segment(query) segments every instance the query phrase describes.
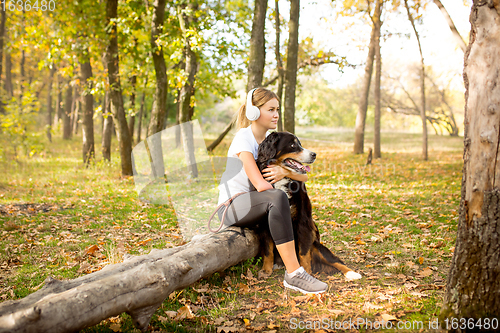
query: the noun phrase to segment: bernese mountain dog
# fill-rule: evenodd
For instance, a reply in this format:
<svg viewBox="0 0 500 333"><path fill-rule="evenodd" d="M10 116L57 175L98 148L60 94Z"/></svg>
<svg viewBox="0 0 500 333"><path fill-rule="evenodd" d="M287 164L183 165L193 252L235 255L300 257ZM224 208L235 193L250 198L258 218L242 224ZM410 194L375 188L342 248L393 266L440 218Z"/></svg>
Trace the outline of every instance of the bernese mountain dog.
<svg viewBox="0 0 500 333"><path fill-rule="evenodd" d="M349 280L358 279L362 276L349 268L339 258L320 242L320 233L312 217L312 206L304 183L286 177L272 185L276 188L283 190L289 198L294 235L296 251L299 262L309 274L322 272L332 274L340 271ZM303 164L312 164L316 158L316 153L303 148L298 138L293 134L286 132L273 132L259 145L258 156L256 163L261 172L269 165L279 165L289 170L303 174L310 171L310 167ZM283 264L277 251L267 225L259 225L256 231L259 235L260 249L263 259L263 267L259 275L267 276L271 274L274 264Z"/></svg>

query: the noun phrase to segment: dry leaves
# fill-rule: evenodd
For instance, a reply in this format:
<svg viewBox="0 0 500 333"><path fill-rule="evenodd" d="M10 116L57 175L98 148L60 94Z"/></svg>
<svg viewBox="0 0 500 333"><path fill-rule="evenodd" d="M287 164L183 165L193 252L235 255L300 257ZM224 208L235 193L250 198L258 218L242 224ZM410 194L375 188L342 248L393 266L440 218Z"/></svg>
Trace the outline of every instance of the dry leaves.
<svg viewBox="0 0 500 333"><path fill-rule="evenodd" d="M393 321L398 321L398 319L394 316L386 313L382 313L384 314L381 314L381 318L386 322Z"/></svg>
<svg viewBox="0 0 500 333"><path fill-rule="evenodd" d="M416 275L417 277L422 278L427 277L433 274L433 271L428 267L425 268Z"/></svg>
<svg viewBox="0 0 500 333"><path fill-rule="evenodd" d="M92 245L86 249L84 253L84 255L87 255L94 256L97 251L100 251L100 248L96 245Z"/></svg>

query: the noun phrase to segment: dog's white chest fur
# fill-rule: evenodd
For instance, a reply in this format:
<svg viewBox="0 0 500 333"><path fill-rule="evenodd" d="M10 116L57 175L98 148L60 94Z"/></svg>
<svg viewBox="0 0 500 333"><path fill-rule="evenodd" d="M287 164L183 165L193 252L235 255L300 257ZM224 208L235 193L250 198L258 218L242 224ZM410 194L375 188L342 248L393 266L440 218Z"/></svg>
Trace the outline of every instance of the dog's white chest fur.
<svg viewBox="0 0 500 333"><path fill-rule="evenodd" d="M290 185L291 180L287 178L283 178L283 179L275 183L274 186L275 189L279 189L285 192L288 198L290 199L292 196L291 190L289 185Z"/></svg>

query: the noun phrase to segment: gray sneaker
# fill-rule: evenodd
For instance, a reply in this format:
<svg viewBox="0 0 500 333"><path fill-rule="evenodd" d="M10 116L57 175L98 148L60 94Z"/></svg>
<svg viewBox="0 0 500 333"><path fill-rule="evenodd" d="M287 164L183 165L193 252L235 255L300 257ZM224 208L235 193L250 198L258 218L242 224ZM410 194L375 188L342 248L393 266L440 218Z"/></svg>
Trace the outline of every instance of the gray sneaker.
<svg viewBox="0 0 500 333"><path fill-rule="evenodd" d="M310 275L301 267L300 267L298 272L293 277L289 277L288 273L285 271L284 286L288 288L299 291L305 294L311 293L316 294L325 292L328 288L327 284L323 282L318 280Z"/></svg>

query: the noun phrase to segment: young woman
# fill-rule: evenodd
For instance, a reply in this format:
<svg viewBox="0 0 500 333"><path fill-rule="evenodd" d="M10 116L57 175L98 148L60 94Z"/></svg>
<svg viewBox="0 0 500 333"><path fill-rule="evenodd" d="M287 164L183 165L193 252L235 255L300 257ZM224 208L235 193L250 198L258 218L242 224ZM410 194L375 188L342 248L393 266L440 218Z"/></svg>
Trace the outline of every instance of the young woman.
<svg viewBox="0 0 500 333"><path fill-rule="evenodd" d="M225 226L251 227L260 222L267 222L274 242L286 268L284 283L285 287L300 291L304 293L322 293L328 289L328 285L309 275L299 263L295 251L294 237L289 204L287 196L283 191L276 189L271 185L285 177L304 182L308 179L307 174L300 174L292 172L279 166L269 166L261 173L256 164L258 147L268 134L268 130L276 129L279 116L279 103L277 95L271 91L264 88L258 88L250 91L247 96L247 103L239 109L237 124L239 129L234 138L228 151L228 161L225 174L219 187L219 204L223 203L236 194L240 194L228 206L224 222ZM250 181L257 191L250 191ZM223 209L217 213L221 219ZM240 166L235 168L231 160ZM229 172L230 164L233 171Z"/></svg>

